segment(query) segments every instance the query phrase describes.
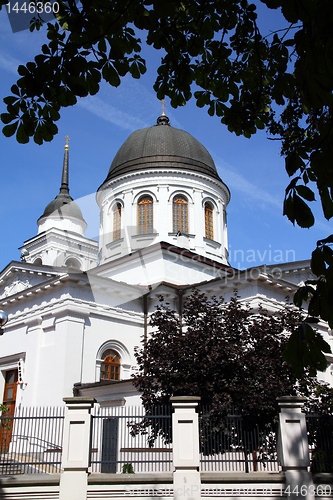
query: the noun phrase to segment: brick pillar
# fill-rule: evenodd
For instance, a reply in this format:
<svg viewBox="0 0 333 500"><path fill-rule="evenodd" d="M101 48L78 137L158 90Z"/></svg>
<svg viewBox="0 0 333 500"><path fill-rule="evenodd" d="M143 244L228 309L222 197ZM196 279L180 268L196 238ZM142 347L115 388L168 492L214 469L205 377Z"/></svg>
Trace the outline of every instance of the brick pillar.
<svg viewBox="0 0 333 500"><path fill-rule="evenodd" d="M199 468L200 464L199 445L199 428L197 407L201 397L181 396L171 397L172 406L174 411L172 418L173 446L173 461L174 469L173 478L174 500L199 500L201 497L201 485Z"/></svg>
<svg viewBox="0 0 333 500"><path fill-rule="evenodd" d="M85 500L87 497L87 479L89 462L91 427L91 410L95 402L94 398L74 397L64 398L66 406L63 443L62 464L63 472L60 479L60 485L59 500Z"/></svg>
<svg viewBox="0 0 333 500"><path fill-rule="evenodd" d="M305 398L293 396L285 396L277 400L280 408L279 421L279 432L278 447L279 459L281 460L282 468L285 473L286 486L286 492L290 500L302 498L302 500L314 500L314 487L311 474L309 470L310 463L305 414L301 411L305 401Z"/></svg>

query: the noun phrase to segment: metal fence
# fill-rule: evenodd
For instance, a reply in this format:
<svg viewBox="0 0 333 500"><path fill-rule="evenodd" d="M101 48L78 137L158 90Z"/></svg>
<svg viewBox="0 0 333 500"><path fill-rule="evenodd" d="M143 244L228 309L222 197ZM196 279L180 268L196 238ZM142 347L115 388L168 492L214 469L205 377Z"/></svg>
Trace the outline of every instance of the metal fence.
<svg viewBox="0 0 333 500"><path fill-rule="evenodd" d="M90 460L92 472L105 472L109 473L130 472L172 472L172 447L170 443L171 435L171 415L169 407L159 407L153 408L147 412L141 407L96 407L93 412L91 456Z"/></svg>
<svg viewBox="0 0 333 500"><path fill-rule="evenodd" d="M246 472L257 471L280 472L280 466L277 455L276 439L277 433L272 429L259 430L258 426L248 429L241 416L231 413L221 421L217 421L211 418L208 408L201 410L199 419L201 470L205 472Z"/></svg>
<svg viewBox="0 0 333 500"><path fill-rule="evenodd" d="M127 472L173 472L172 432L171 411L170 407L154 407L147 411L142 407L102 407L96 406L92 411L90 462L92 472L116 473ZM3 413L0 419L0 475L43 473L56 473L61 471L64 407L58 408L19 408L12 417ZM246 424L239 415L231 414L221 422L216 423L209 415L208 409L201 409L199 415L201 472L239 472L262 471L276 472L280 470L276 449L276 434L273 430L247 429ZM325 471L332 467L332 446L333 425L328 432L326 424L319 427L318 420L308 420L312 426L310 431L312 451L312 466Z"/></svg>
<svg viewBox="0 0 333 500"><path fill-rule="evenodd" d="M311 466L311 472L333 472L333 416L327 415L309 415L306 417L307 425L309 446Z"/></svg>
<svg viewBox="0 0 333 500"><path fill-rule="evenodd" d="M64 407L50 408L27 407L25 408L16 409L14 416L10 416L3 412L0 421L0 475L26 474L39 473L55 473L60 472L62 453L63 425L64 421Z"/></svg>

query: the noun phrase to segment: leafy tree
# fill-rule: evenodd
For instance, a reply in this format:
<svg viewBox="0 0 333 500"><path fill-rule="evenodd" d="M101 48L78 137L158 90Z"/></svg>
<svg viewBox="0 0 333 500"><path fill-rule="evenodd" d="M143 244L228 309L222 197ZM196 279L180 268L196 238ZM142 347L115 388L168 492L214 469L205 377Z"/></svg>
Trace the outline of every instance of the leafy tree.
<svg viewBox="0 0 333 500"><path fill-rule="evenodd" d="M146 62L140 55L142 44L147 43L163 54L154 87L158 98L169 97L173 107L182 106L193 97L199 107L206 108L210 115L216 114L231 132L250 138L259 129L265 129L272 138L281 141L281 148L290 182L286 189L284 213L292 223L307 228L315 223L310 205L318 192L326 220L333 217L333 92L333 36L331 26L333 7L331 0L260 0L270 9L281 10L286 24L267 36L261 33L255 4L247 0L110 0L59 0L60 9L54 22L47 24L48 43L43 45L33 61L18 67L19 79L12 87L12 95L4 99L8 111L1 115L5 137L15 135L19 143L27 143L32 137L37 144L52 140L57 131L56 121L60 118L60 108L74 105L79 97L97 94L102 79L116 88L127 73L138 79L146 70ZM318 278L306 286L296 299L298 306L311 297L310 313L328 321L333 328L333 308L329 307L333 300L333 254L331 237L320 242L312 257L312 270ZM299 347L304 350L304 326L289 351L296 360ZM306 329L309 342L318 346L315 333L308 322ZM39 29L43 22L40 17L31 22L31 30ZM8 1L0 0L0 9ZM314 363L321 359L320 352Z"/></svg>
<svg viewBox="0 0 333 500"><path fill-rule="evenodd" d="M210 405L210 415L218 422L225 417L232 406L236 407L250 428L258 424L261 428L276 421L278 411L277 398L284 395L295 394L311 397L312 405L319 401L317 392L320 388L317 379L310 377L308 373L297 379L291 369L283 359L283 353L289 336L296 330L301 319L300 313L293 307L287 307L277 315L271 315L262 309L255 313L247 306L242 305L235 295L227 304L222 299L214 298L210 299L195 289L192 294L185 302L181 320L175 311L165 304L161 296L161 303L151 317L152 332L145 346L136 350L138 372L134 377L134 384L142 394L142 401L149 414L150 408L157 405L168 405L170 395L191 395L200 396L202 405ZM153 430L153 434L158 432L158 426Z"/></svg>

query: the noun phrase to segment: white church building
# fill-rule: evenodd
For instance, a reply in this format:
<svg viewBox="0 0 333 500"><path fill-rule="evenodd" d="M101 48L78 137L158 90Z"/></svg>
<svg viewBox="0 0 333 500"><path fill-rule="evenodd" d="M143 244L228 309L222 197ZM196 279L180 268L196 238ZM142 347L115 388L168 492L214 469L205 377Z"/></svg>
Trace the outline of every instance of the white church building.
<svg viewBox="0 0 333 500"><path fill-rule="evenodd" d="M138 404L141 399L130 379L136 367L134 348L142 343L149 334L149 315L154 311L159 295L163 295L174 309L179 310L194 286L209 295L224 296L227 301L237 288L240 298L255 307L260 304L272 311L278 311L301 283L310 277L309 261L285 263L281 265L238 271L229 266L226 210L230 196L228 188L218 174L212 157L203 145L188 133L171 126L168 118L163 114L154 126L135 131L121 146L112 163L106 178L97 191L96 199L100 210L99 243L85 237L86 224L80 209L69 194L68 178L69 158L68 144L65 149L60 192L47 206L38 221L38 233L20 247L22 261L11 261L0 274L0 307L9 317L0 340L0 389L4 403L13 410L19 406L33 406L62 405L64 397L75 395L94 396L101 406L118 406ZM319 325L327 341L333 343L325 325ZM333 378L329 368L322 378L331 383Z"/></svg>

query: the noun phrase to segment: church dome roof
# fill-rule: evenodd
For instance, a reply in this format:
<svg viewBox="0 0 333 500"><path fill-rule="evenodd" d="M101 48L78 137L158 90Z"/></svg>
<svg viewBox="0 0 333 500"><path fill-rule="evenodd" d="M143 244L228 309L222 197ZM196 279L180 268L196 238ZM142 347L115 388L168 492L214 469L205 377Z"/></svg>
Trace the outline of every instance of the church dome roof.
<svg viewBox="0 0 333 500"><path fill-rule="evenodd" d="M69 194L60 192L53 201L50 202L46 207L42 216L40 217L46 217L50 215L60 215L63 217L74 217L78 219L84 220L81 210L78 205L74 202L72 198Z"/></svg>
<svg viewBox="0 0 333 500"><path fill-rule="evenodd" d="M221 180L217 172L213 159L207 150L200 142L187 132L170 126L170 121L164 114L157 119L157 124L147 128L137 130L131 134L118 151L112 162L105 182L124 174L133 172L144 169L169 168L185 171L193 171Z"/></svg>
<svg viewBox="0 0 333 500"><path fill-rule="evenodd" d="M72 197L69 194L68 176L69 166L69 148L67 143L65 149L63 166L61 184L60 191L58 195L47 205L42 215L39 219L39 221L44 218L52 215L55 216L59 216L62 218L73 217L82 221L85 223L82 213L78 205L74 202Z"/></svg>

